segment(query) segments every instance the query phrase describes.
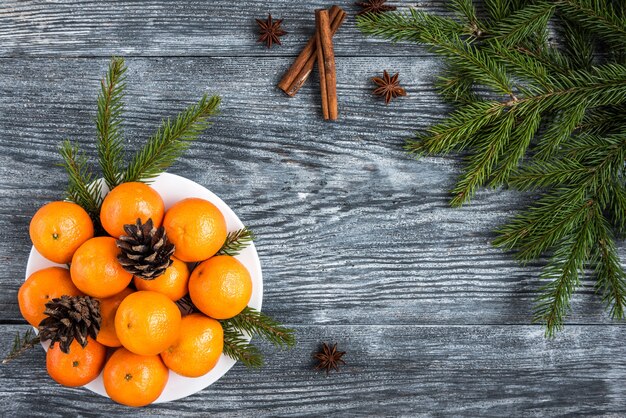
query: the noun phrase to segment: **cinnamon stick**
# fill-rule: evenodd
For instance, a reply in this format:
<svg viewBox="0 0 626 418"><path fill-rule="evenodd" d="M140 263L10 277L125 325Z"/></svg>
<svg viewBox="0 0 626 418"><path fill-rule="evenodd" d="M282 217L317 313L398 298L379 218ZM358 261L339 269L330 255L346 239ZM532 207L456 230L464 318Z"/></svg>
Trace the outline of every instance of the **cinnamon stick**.
<svg viewBox="0 0 626 418"><path fill-rule="evenodd" d="M338 116L336 84L336 73L334 53L329 14L326 9L316 10L317 60L320 78L320 82L322 102L322 112L325 119L336 120Z"/></svg>
<svg viewBox="0 0 626 418"><path fill-rule="evenodd" d="M316 11L315 19L316 25L316 43L318 46L316 49L316 54L320 84L322 114L325 121L329 119L329 111L328 104L329 106L326 76L326 68L324 64L324 58L323 47L320 28L321 24L320 11Z"/></svg>
<svg viewBox="0 0 626 418"><path fill-rule="evenodd" d="M309 40L289 69L278 84L278 87L288 95L293 97L305 82L308 78L312 71L317 57L317 50L316 33ZM342 24L347 14L338 5L333 5L328 11L331 24L331 34L334 35Z"/></svg>

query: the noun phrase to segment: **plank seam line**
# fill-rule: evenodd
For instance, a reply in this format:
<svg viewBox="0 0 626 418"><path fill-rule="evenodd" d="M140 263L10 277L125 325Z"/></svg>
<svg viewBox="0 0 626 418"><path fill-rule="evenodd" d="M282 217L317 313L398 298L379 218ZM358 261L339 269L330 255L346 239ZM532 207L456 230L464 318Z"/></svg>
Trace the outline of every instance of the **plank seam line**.
<svg viewBox="0 0 626 418"><path fill-rule="evenodd" d="M479 327L526 327L541 328L542 324L512 323L507 324L489 323L463 324L435 324L431 323L419 324L404 323L400 324L301 324L289 323L284 325L288 327L316 327L320 328L333 327L385 327L389 328L398 327L412 327L435 328L456 328ZM568 323L565 327L565 333L568 326L575 327L626 327L626 323L620 323L619 322L602 324L598 323ZM0 320L0 326L7 326L11 325L22 326L28 326L29 324L20 320Z"/></svg>
<svg viewBox="0 0 626 418"><path fill-rule="evenodd" d="M274 56L262 54L256 55L128 55L122 54L123 57L129 59L159 59L172 58L176 59L193 58L214 58L218 59L249 58L286 58L295 59L298 55L276 55ZM60 59L110 59L112 55L39 55L35 56L31 55L0 55L0 60L16 59L25 60ZM362 58L366 59L379 58L385 59L386 58L423 58L431 56L427 54L421 55L388 55L384 56L376 55L350 55L336 54L335 58Z"/></svg>

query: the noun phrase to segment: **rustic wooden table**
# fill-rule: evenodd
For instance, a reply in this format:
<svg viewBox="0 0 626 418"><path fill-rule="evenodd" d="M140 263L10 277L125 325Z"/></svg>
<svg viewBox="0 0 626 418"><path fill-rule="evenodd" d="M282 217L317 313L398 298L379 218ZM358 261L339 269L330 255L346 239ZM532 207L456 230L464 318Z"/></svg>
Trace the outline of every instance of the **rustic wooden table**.
<svg viewBox="0 0 626 418"><path fill-rule="evenodd" d="M216 384L184 400L133 411L83 389L61 388L46 375L43 350L36 349L0 369L0 411L6 416L171 415L422 415L504 415L617 414L626 411L625 327L608 319L590 281L584 282L574 301L566 330L553 341L544 340L542 327L530 324L533 299L538 295L540 263L521 268L510 255L491 247L492 230L530 198L509 191L482 191L470 206L451 210L447 194L458 172L458 158L432 158L415 161L400 148L404 138L438 120L448 111L432 89L441 61L421 48L364 38L355 28L353 3L340 3L350 15L335 40L340 117L337 123L322 122L316 76L291 100L274 86L314 29L313 9L330 6L327 2L192 0L39 1L3 0L0 6L0 228L0 352L8 352L14 333L28 329L17 308L16 293L22 281L29 250L28 222L38 206L60 198L66 179L58 163L57 147L64 137L77 141L90 153L94 154L96 94L111 55L126 56L128 67L127 122L125 128L128 149L137 149L163 117L175 114L206 91L223 95L222 115L171 171L193 179L221 196L255 232L265 280L264 310L297 330L298 345L291 351L275 352L266 344L267 366L252 372L238 364ZM399 72L409 95L387 106L372 96L370 78L385 69ZM339 374L326 375L313 371L311 356L321 341L338 342L348 363ZM285 20L284 45L268 50L256 42L255 20L270 13ZM445 0L419 2L422 9L443 12Z"/></svg>

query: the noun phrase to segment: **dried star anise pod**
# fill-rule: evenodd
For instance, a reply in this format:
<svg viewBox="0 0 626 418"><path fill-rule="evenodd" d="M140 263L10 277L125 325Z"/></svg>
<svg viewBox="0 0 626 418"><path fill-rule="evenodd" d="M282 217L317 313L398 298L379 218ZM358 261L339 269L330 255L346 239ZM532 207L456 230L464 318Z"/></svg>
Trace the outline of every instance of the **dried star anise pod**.
<svg viewBox="0 0 626 418"><path fill-rule="evenodd" d="M342 356L347 353L337 350L337 344L335 343L331 348L329 344L323 343L322 348L319 352L314 355L314 358L318 360L319 362L315 369L321 370L325 370L327 374L333 369L336 371L339 371L339 364L345 364L344 360L342 360Z"/></svg>
<svg viewBox="0 0 626 418"><path fill-rule="evenodd" d="M376 14L396 10L396 6L385 5L386 0L370 0L366 2L357 2L354 4L362 8L362 10L356 14L361 15L367 13L371 13Z"/></svg>
<svg viewBox="0 0 626 418"><path fill-rule="evenodd" d="M374 89L373 94L385 97L386 104L389 104L392 99L399 96L406 96L406 92L405 89L399 86L399 80L398 82L399 73L397 73L393 76L391 78L385 69L382 78L373 76L372 81L380 87Z"/></svg>
<svg viewBox="0 0 626 418"><path fill-rule="evenodd" d="M265 21L259 19L255 19L260 28L259 31L260 35L257 42L265 42L267 48L271 48L274 43L281 45L279 37L288 33L280 27L283 19L273 20L270 13L267 20Z"/></svg>

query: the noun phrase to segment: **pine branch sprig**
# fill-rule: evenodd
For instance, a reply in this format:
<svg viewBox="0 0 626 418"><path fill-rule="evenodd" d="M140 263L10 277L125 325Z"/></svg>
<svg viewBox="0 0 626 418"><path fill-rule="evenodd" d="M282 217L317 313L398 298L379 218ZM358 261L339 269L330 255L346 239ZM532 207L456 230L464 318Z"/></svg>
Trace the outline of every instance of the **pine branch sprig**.
<svg viewBox="0 0 626 418"><path fill-rule="evenodd" d="M119 184L123 170L123 141L121 124L123 115L124 105L123 101L125 88L125 75L126 69L123 58L114 58L110 61L108 72L105 79L101 80L101 90L98 96L98 106L96 125L98 133L97 148L99 163L106 183L111 190Z"/></svg>
<svg viewBox="0 0 626 418"><path fill-rule="evenodd" d="M224 342L223 351L225 355L237 361L241 361L247 368L259 368L263 366L264 362L262 354L256 346L252 344L241 334L231 329L224 329Z"/></svg>
<svg viewBox="0 0 626 418"><path fill-rule="evenodd" d="M65 169L68 176L68 186L66 194L68 199L84 208L96 224L99 219L100 209L103 198L101 194L102 190L100 181L98 181L93 173L84 153L80 152L77 146L73 145L67 140L62 143L60 151L63 161L61 164Z"/></svg>
<svg viewBox="0 0 626 418"><path fill-rule="evenodd" d="M588 30L593 35L608 43L612 47L623 51L626 47L626 17L622 15L609 1L587 0L558 0L556 3L561 11L570 19Z"/></svg>
<svg viewBox="0 0 626 418"><path fill-rule="evenodd" d="M551 260L544 269L541 277L551 281L542 288L543 293L537 300L534 316L534 321L544 323L546 327L545 332L547 337L553 337L556 331L562 330L564 319L570 307L570 301L573 293L580 283L580 277L583 273L585 264L589 258L593 247L597 241L595 223L599 215L596 205L591 204L576 232L563 239L558 246Z"/></svg>
<svg viewBox="0 0 626 418"><path fill-rule="evenodd" d="M492 21L500 21L507 18L518 10L524 7L529 1L527 0L485 0L484 3L487 11Z"/></svg>
<svg viewBox="0 0 626 418"><path fill-rule="evenodd" d="M236 231L228 233L224 243L216 255L227 255L234 256L239 255L241 251L248 247L256 238L253 232L247 227L245 227Z"/></svg>
<svg viewBox="0 0 626 418"><path fill-rule="evenodd" d="M545 324L547 337L561 329L570 306L570 300L584 271L594 271L597 282L597 288L613 318L623 319L626 302L625 270L617 252L615 240L626 236L626 62L626 3L609 0L485 0L484 5L489 18L483 19L470 0L453 0L451 6L453 17L441 17L414 10L357 16L357 27L365 34L384 38L393 42L406 41L423 45L444 58L444 70L436 85L443 98L457 107L443 120L407 141L405 149L418 157L462 152L466 162L452 195L451 205L465 204L479 188L487 185L534 191L537 200L499 229L494 245L515 251L515 255L523 264L544 255L551 258L540 276L547 281L536 304L535 319ZM561 39L553 41L553 26ZM600 48L608 49L608 53L595 55Z"/></svg>
<svg viewBox="0 0 626 418"><path fill-rule="evenodd" d="M614 319L621 320L625 318L626 304L626 272L622 266L615 246L615 242L611 232L611 227L608 221L602 217L598 230L598 241L595 250L595 255L597 263L596 271L597 279L597 289L609 311L610 316Z"/></svg>
<svg viewBox="0 0 626 418"><path fill-rule="evenodd" d="M545 32L549 20L552 16L555 10L555 4L550 1L538 1L517 10L505 19L499 21L488 31L492 36L504 45L510 46L522 43L531 37Z"/></svg>
<svg viewBox="0 0 626 418"><path fill-rule="evenodd" d="M174 163L177 158L187 149L191 141L195 140L210 124L209 118L217 113L220 100L219 96L210 97L205 94L198 103L191 106L177 116L174 120L166 119L158 130L135 156L131 161L123 176L124 182L139 181L148 181L161 173Z"/></svg>
<svg viewBox="0 0 626 418"><path fill-rule="evenodd" d="M32 328L28 328L22 336L18 331L16 334L13 345L11 351L6 355L2 361L2 364L6 364L11 361L19 357L29 350L34 347L40 343L39 335L35 334Z"/></svg>
<svg viewBox="0 0 626 418"><path fill-rule="evenodd" d="M220 321L225 329L232 330L241 333L246 333L251 336L257 336L262 338L281 348L290 347L295 346L295 340L294 331L281 325L279 322L251 307L247 307L240 313L232 318Z"/></svg>

